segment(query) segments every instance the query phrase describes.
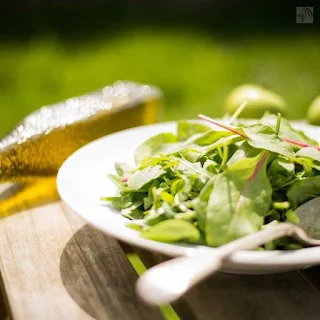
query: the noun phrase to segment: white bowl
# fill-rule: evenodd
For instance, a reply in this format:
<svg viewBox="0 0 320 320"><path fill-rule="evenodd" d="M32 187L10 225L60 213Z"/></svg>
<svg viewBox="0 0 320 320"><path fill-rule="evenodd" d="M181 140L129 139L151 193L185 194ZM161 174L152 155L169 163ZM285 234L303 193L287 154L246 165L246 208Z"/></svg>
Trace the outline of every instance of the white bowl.
<svg viewBox="0 0 320 320"><path fill-rule="evenodd" d="M144 126L118 132L99 139L83 147L70 156L62 166L58 174L57 183L59 193L62 199L71 209L93 225L111 236L128 243L146 249L163 253L172 256L187 255L192 256L197 246L193 245L180 245L163 243L142 238L137 231L131 229L126 226L128 220L109 207L100 205L100 197L114 195L117 189L105 175L115 172L114 166L115 162L122 162L134 164L133 155L138 145L151 136L163 132L176 132L176 122L170 122ZM223 265L223 271L234 273L255 274L269 274L299 269L320 263L320 247L315 247L291 251L241 251L231 256ZM303 124L295 124L296 128L303 130L306 134L315 139L319 136L319 128ZM213 247L208 249L215 250Z"/></svg>

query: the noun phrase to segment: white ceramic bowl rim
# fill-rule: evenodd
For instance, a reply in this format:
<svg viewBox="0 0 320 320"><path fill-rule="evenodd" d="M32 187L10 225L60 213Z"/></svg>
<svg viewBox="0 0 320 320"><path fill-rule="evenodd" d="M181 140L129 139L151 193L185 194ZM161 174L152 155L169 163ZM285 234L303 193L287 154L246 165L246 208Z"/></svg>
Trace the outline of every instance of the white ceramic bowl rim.
<svg viewBox="0 0 320 320"><path fill-rule="evenodd" d="M138 145L148 137L154 134L167 131L175 132L177 122L166 122L157 124L138 127L118 132L96 140L78 150L69 157L60 168L57 179L58 190L62 199L69 207L92 225L110 235L120 240L145 249L160 252L172 256L186 255L192 256L195 249L201 247L192 245L163 243L142 238L137 232L125 226L126 219L108 207L100 206L99 197L117 189L109 184L104 185L107 180L106 175L111 169L116 161L123 162L132 162L133 152ZM320 263L320 247L315 247L289 251L240 251L230 257L228 262L235 268L246 265L267 266L278 266L285 265L298 267L311 264ZM313 138L317 140L320 128L304 124L293 125ZM214 248L202 247L208 250L215 250Z"/></svg>

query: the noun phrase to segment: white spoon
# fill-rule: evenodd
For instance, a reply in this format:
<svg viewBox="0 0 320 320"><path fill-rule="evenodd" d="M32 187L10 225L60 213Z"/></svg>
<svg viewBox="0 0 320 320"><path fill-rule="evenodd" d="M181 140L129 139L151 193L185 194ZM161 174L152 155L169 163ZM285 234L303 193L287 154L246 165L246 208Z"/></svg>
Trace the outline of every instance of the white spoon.
<svg viewBox="0 0 320 320"><path fill-rule="evenodd" d="M142 299L149 304L158 305L169 303L178 299L187 291L196 284L204 279L211 274L219 270L222 264L223 260L239 250L253 249L262 245L272 240L285 236L292 236L306 246L316 246L320 245L320 196L305 203L295 211L300 220L299 225L295 225L290 223L282 223L257 232L231 242L212 251L207 248L197 249L195 254L191 257L179 257L160 264L149 269L141 276L137 282L137 292Z"/></svg>

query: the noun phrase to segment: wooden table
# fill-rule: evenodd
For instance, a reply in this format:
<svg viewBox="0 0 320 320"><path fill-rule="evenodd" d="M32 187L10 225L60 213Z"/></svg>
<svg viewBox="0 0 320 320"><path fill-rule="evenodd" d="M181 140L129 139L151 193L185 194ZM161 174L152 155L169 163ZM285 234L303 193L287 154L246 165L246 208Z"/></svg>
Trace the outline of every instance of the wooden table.
<svg viewBox="0 0 320 320"><path fill-rule="evenodd" d="M137 298L134 287L138 276L129 262L119 242L90 227L57 199L55 192L50 193L51 203L40 205L26 189L18 191L24 200L6 203L13 210L16 202L16 213L0 220L0 263L3 293L6 309L11 318L16 320L59 319L116 319L144 319L149 320L164 319L159 309L147 306ZM243 276L220 273L206 280L192 290L182 299L172 306L181 319L254 320L298 320L302 319L315 320L320 319L320 268L315 268L307 270L267 276ZM138 254L147 267L163 261L166 257L141 250L135 249ZM4 192L8 187L3 185L1 194L5 197L18 190ZM2 304L3 319L5 310Z"/></svg>

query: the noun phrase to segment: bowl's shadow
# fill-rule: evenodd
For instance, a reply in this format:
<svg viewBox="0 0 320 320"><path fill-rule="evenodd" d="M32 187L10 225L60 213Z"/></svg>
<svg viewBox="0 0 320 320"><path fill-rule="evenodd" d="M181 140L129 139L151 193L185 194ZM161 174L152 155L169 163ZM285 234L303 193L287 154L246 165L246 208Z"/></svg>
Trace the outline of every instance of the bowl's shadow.
<svg viewBox="0 0 320 320"><path fill-rule="evenodd" d="M61 255L60 264L60 272L62 281L71 298L86 312L96 319L162 319L158 310L145 305L137 297L134 289L136 281L138 277L121 248L118 242L92 227L87 224L74 234L66 245Z"/></svg>

